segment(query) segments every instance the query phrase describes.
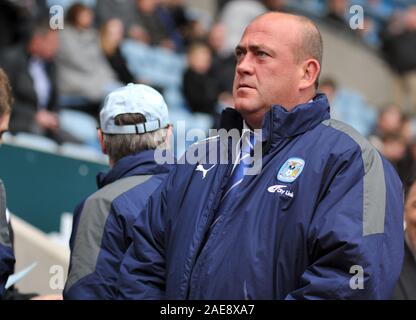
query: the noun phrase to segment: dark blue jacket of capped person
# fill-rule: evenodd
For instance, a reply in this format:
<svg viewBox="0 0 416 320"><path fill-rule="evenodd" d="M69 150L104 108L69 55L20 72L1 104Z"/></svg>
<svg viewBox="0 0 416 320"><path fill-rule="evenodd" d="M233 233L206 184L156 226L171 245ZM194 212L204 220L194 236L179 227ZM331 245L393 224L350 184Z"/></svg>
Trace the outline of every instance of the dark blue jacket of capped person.
<svg viewBox="0 0 416 320"><path fill-rule="evenodd" d="M5 292L5 286L7 282L8 278L13 272L14 268L15 260L14 254L10 237L9 228L8 222L6 216L6 195L4 187L2 180L0 180L0 301L3 296Z"/></svg>
<svg viewBox="0 0 416 320"><path fill-rule="evenodd" d="M100 173L97 177L97 182L99 190L82 202L75 210L73 228L70 242L71 256L67 282L64 291L64 299L114 299L117 295L117 289L116 285L119 268L122 258L132 240L132 227L135 219L143 209L149 197L159 186L167 176L170 166L157 164L154 158L154 150L147 150L121 158L107 174Z"/></svg>
<svg viewBox="0 0 416 320"><path fill-rule="evenodd" d="M273 106L263 120L262 169L260 174L245 177L227 210L213 223L232 169L233 164L202 164L213 151L220 152L220 146L229 143L231 139L209 139L194 146L201 158L201 163L178 165L171 172L160 193L152 195L145 210L136 221L133 233L133 242L123 259L119 281L120 298L127 299L386 299L390 297L400 272L403 256L403 198L401 182L391 165L376 151L372 145L348 125L330 119L328 101L324 95L318 94L312 102L299 105L289 112L280 106ZM223 128L242 128L244 122L239 113L228 108L222 115Z"/></svg>

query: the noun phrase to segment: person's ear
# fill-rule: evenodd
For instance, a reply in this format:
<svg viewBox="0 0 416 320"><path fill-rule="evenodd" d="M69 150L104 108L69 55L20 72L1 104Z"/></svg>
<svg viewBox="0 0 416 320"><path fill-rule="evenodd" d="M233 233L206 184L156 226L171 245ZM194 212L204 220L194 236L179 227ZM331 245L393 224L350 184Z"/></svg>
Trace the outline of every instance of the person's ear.
<svg viewBox="0 0 416 320"><path fill-rule="evenodd" d="M308 59L302 63L301 79L299 89L302 90L307 89L312 86L315 86L315 83L318 77L320 72L320 67L321 69L319 62L315 59Z"/></svg>
<svg viewBox="0 0 416 320"><path fill-rule="evenodd" d="M98 128L97 131L97 133L101 149L103 153L103 154L108 154L107 151L104 141L104 136L100 128Z"/></svg>
<svg viewBox="0 0 416 320"><path fill-rule="evenodd" d="M165 143L169 148L171 140L173 133L173 125L171 124L169 124L167 128L167 134L165 139Z"/></svg>

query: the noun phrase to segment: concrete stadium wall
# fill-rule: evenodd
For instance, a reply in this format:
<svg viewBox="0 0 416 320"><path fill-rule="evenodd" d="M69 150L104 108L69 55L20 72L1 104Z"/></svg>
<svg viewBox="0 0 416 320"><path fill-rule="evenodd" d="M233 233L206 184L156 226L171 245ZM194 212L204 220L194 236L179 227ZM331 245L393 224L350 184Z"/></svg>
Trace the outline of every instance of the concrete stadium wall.
<svg viewBox="0 0 416 320"><path fill-rule="evenodd" d="M366 97L368 102L376 107L392 101L393 97L393 76L388 66L377 53L364 45L357 39L335 29L331 28L327 25L322 23L317 23L320 29L322 34L324 45L324 50L323 65L321 79L326 76L331 76L337 81L340 86L359 91Z"/></svg>
<svg viewBox="0 0 416 320"><path fill-rule="evenodd" d="M34 142L32 147L17 143L17 136L3 144L0 154L0 176L5 185L7 196L7 205L10 211L34 226L47 233L60 231L61 215L66 212L71 212L80 201L97 189L96 182L96 174L101 171L108 171L108 165L95 161L78 159L71 155L63 155L59 149L36 148ZM78 150L78 155L83 155L82 150Z"/></svg>
<svg viewBox="0 0 416 320"><path fill-rule="evenodd" d="M16 216L12 216L12 223L14 234L14 238L16 262L15 272L19 272L35 262L39 263L28 275L15 285L22 293L37 293L42 295L57 294L61 294L63 289L62 285L65 283L67 274L70 253L68 248L53 242L49 239L47 235Z"/></svg>

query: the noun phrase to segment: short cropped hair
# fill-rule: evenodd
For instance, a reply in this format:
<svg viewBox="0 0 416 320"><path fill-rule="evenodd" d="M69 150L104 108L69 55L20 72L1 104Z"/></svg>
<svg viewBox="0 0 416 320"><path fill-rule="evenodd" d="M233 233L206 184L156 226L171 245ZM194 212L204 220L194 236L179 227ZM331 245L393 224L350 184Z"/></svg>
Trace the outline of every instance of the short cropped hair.
<svg viewBox="0 0 416 320"><path fill-rule="evenodd" d="M298 62L300 62L305 59L311 58L316 59L322 68L323 52L323 42L321 34L318 28L314 22L308 18L301 16L297 16L299 20L303 23L304 27L301 34L301 41L299 46L295 52L295 57ZM319 74L315 84L316 90L319 86Z"/></svg>
<svg viewBox="0 0 416 320"><path fill-rule="evenodd" d="M67 23L73 26L77 26L78 22L78 18L80 14L84 11L88 11L92 10L88 6L78 2L76 3L75 3L71 6L69 8L65 18Z"/></svg>
<svg viewBox="0 0 416 320"><path fill-rule="evenodd" d="M31 21L25 29L23 35L23 41L27 46L31 42L33 38L38 37L36 36L43 38L50 32L58 32L55 30L51 29L50 24L49 18L48 17L40 16Z"/></svg>

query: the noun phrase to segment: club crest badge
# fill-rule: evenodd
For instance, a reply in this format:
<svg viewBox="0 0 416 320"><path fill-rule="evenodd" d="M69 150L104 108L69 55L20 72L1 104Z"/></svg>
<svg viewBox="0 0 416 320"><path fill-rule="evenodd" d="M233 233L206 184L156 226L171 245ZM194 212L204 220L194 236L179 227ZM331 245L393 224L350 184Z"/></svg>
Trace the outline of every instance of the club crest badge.
<svg viewBox="0 0 416 320"><path fill-rule="evenodd" d="M277 175L277 179L282 182L290 183L296 180L302 172L305 164L305 162L303 159L294 157L289 159L288 159L280 169Z"/></svg>

